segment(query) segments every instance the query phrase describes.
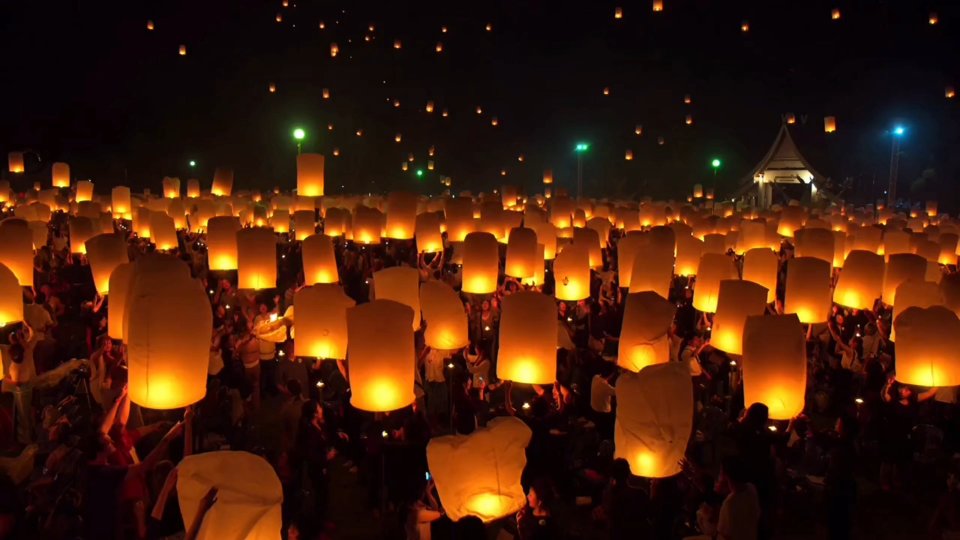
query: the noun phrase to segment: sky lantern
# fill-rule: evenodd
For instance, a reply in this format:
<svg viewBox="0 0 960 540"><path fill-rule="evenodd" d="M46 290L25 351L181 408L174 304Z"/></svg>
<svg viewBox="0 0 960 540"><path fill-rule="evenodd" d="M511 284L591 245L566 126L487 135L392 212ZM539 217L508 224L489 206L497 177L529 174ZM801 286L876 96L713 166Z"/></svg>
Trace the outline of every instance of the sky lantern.
<svg viewBox="0 0 960 540"><path fill-rule="evenodd" d="M831 281L832 271L831 262L812 257L797 257L789 261L785 289L784 314L796 314L800 322L804 324L815 324L827 321L831 306Z"/></svg>
<svg viewBox="0 0 960 540"><path fill-rule="evenodd" d="M623 12L621 7L617 7L616 6L614 15L615 19L622 19L623 15Z"/></svg>
<svg viewBox="0 0 960 540"><path fill-rule="evenodd" d="M534 229L537 235L538 244L544 245L544 260L552 260L556 258L557 250L557 228L550 223L543 222L543 223L534 222L526 224L531 228Z"/></svg>
<svg viewBox="0 0 960 540"><path fill-rule="evenodd" d="M315 233L315 220L314 211L312 210L303 209L295 211L292 218L294 230L295 230L295 240L302 241L307 237Z"/></svg>
<svg viewBox="0 0 960 540"><path fill-rule="evenodd" d="M415 268L396 266L374 272L373 277L376 298L396 301L408 306L414 311L411 317L412 329L415 331L419 330L421 325L421 316L419 296L419 271Z"/></svg>
<svg viewBox="0 0 960 540"><path fill-rule="evenodd" d="M147 29L152 31L155 28L152 20L148 20L147 23Z"/></svg>
<svg viewBox="0 0 960 540"><path fill-rule="evenodd" d="M926 387L939 387L960 385L960 362L957 358L956 352L960 346L960 320L954 312L945 306L934 306L923 308L914 306L906 309L897 316L893 323L897 333L896 350L896 373L898 382Z"/></svg>
<svg viewBox="0 0 960 540"><path fill-rule="evenodd" d="M589 260L589 264L591 268L603 268L602 247L603 241L601 241L600 236L597 230L592 228L578 228L573 228L573 243L582 245L587 249Z"/></svg>
<svg viewBox="0 0 960 540"><path fill-rule="evenodd" d="M324 21L320 21L319 24L319 29L325 29L325 23Z"/></svg>
<svg viewBox="0 0 960 540"><path fill-rule="evenodd" d="M703 253L698 268L696 285L694 290L693 305L695 309L709 313L715 313L719 294L720 281L737 278L738 274L731 259L724 254L712 253Z"/></svg>
<svg viewBox="0 0 960 540"><path fill-rule="evenodd" d="M556 284L555 295L558 300L567 301L578 301L588 298L590 293L590 266L589 251L586 245L574 243L561 251L557 256L554 262L554 276Z"/></svg>
<svg viewBox="0 0 960 540"><path fill-rule="evenodd" d="M463 246L463 268L462 291L467 293L480 294L490 294L496 291L499 267L498 240L493 234L486 232L472 232L466 235Z"/></svg>
<svg viewBox="0 0 960 540"><path fill-rule="evenodd" d="M181 408L200 401L206 393L207 370L213 323L213 315L209 307L209 300L201 282L178 273L165 273L162 279L133 283L127 302L125 321L129 326L125 331L126 339L130 401L144 407L163 410Z"/></svg>
<svg viewBox="0 0 960 540"><path fill-rule="evenodd" d="M842 268L848 252L846 247L847 243L847 234L843 231L833 231L834 239L834 247L833 268Z"/></svg>
<svg viewBox="0 0 960 540"><path fill-rule="evenodd" d="M278 13L277 14L275 18L276 22L282 22L282 14Z"/></svg>
<svg viewBox="0 0 960 540"><path fill-rule="evenodd" d="M787 420L793 418L804 410L807 370L805 334L796 314L789 315L753 316L748 318L744 328L742 365L745 402L747 407L755 403L763 403L769 408L769 418L775 420Z"/></svg>
<svg viewBox="0 0 960 540"><path fill-rule="evenodd" d="M108 334L111 339L123 339L123 315L127 300L129 287L133 276L134 266L132 262L118 264L112 271L108 279L108 285L106 289L114 291L110 294L110 304L113 315L108 317Z"/></svg>
<svg viewBox="0 0 960 540"><path fill-rule="evenodd" d="M897 253L889 256L885 264L881 298L884 304L891 306L896 305L896 294L899 286L903 283L909 281L924 281L927 269L927 260L918 255L910 253Z"/></svg>
<svg viewBox="0 0 960 540"><path fill-rule="evenodd" d="M322 91L322 95L323 99L329 99L330 95L329 89L325 88L323 88Z"/></svg>
<svg viewBox="0 0 960 540"><path fill-rule="evenodd" d="M714 347L727 353L738 355L742 354L742 342L743 330L747 317L763 315L767 306L768 289L756 283L733 279L720 281L716 315L713 320L711 343Z"/></svg>
<svg viewBox="0 0 960 540"><path fill-rule="evenodd" d="M446 514L454 521L470 516L476 516L486 523L515 513L526 505L526 496L520 480L526 464L526 449L532 437L532 430L519 418L502 417L491 420L486 427L480 427L469 435L450 435L432 438L426 447L427 463Z"/></svg>
<svg viewBox="0 0 960 540"><path fill-rule="evenodd" d="M693 429L694 409L693 389L687 365L677 362L647 367L638 373L626 373L620 376L616 384L617 406L614 440L615 453L614 458L627 460L633 475L651 478L667 478L681 473L680 463L683 459Z"/></svg>
<svg viewBox="0 0 960 540"><path fill-rule="evenodd" d="M331 57L336 57L339 51L339 49L337 43L333 42L330 45L330 53ZM321 29L322 27L322 22L321 24Z"/></svg>
<svg viewBox="0 0 960 540"><path fill-rule="evenodd" d="M320 154L307 153L297 156L297 191L298 195L311 197L324 196L325 176L324 172L325 160L324 156Z"/></svg>
<svg viewBox="0 0 960 540"><path fill-rule="evenodd" d="M741 255L755 248L764 248L771 249L768 245L766 228L763 222L748 220L742 220L739 227L739 233L734 251L739 255Z"/></svg>
<svg viewBox="0 0 960 540"><path fill-rule="evenodd" d="M442 42L437 42L435 49L437 53L442 52L443 48L443 46Z"/></svg>
<svg viewBox="0 0 960 540"><path fill-rule="evenodd" d="M425 212L416 216L415 235L417 247L420 253L437 253L443 251L443 240L441 235L440 222L440 218L438 214L434 212Z"/></svg>
<svg viewBox="0 0 960 540"><path fill-rule="evenodd" d="M150 222L151 242L155 244L157 250L164 251L175 249L178 245L178 241L176 227L173 218L162 212L150 212Z"/></svg>
<svg viewBox="0 0 960 540"><path fill-rule="evenodd" d="M9 172L14 173L24 173L24 157L22 152L8 152L8 168Z"/></svg>
<svg viewBox="0 0 960 540"><path fill-rule="evenodd" d="M503 298L497 368L497 375L499 379L528 384L552 384L556 379L557 325L556 318L556 306L553 298L538 292L522 291Z"/></svg>
<svg viewBox="0 0 960 540"><path fill-rule="evenodd" d="M469 345L468 326L467 316L458 292L442 281L431 280L420 284L419 297L420 305L426 326L424 336L426 346L439 350L455 350Z"/></svg>
<svg viewBox="0 0 960 540"><path fill-rule="evenodd" d="M296 356L301 357L342 360L347 358L348 337L347 328L347 310L355 306L356 302L346 295L341 287L334 283L324 283L305 287L296 292L294 300L296 338L294 342Z"/></svg>
<svg viewBox="0 0 960 540"><path fill-rule="evenodd" d="M68 164L59 162L52 164L52 184L54 188L70 188L70 169Z"/></svg>
<svg viewBox="0 0 960 540"><path fill-rule="evenodd" d="M693 121L692 114L687 114L685 119L685 123L688 125L692 125Z"/></svg>
<svg viewBox="0 0 960 540"><path fill-rule="evenodd" d="M193 523L201 501L214 486L220 494L213 505L202 518L202 525L195 540L248 540L274 538L283 527L281 508L283 497L283 488L272 466L262 457L242 451L218 451L187 456L178 465L176 493L185 523Z"/></svg>
<svg viewBox="0 0 960 540"><path fill-rule="evenodd" d="M633 160L633 154L632 150L628 149L625 153L625 160L629 161Z"/></svg>
<svg viewBox="0 0 960 540"><path fill-rule="evenodd" d="M910 280L902 283L897 287L895 297L900 300L892 306L892 325L889 340L896 342L897 319L903 312L912 307L927 308L938 305L946 305L946 301L940 286L936 282L917 280Z"/></svg>
<svg viewBox="0 0 960 540"><path fill-rule="evenodd" d="M487 24L485 28L488 32L492 30L492 28L491 24Z"/></svg>
<svg viewBox="0 0 960 540"><path fill-rule="evenodd" d="M213 182L212 181L211 193L216 196L230 196L232 192L234 177L233 170L229 168L219 167L215 170Z"/></svg>
<svg viewBox="0 0 960 540"><path fill-rule="evenodd" d="M385 238L405 240L414 238L415 232L417 209L417 196L411 193L395 191L389 193L387 202L386 225Z"/></svg>
<svg viewBox="0 0 960 540"><path fill-rule="evenodd" d="M743 20L741 24L741 31L745 33L749 31L750 27L749 28L749 23L747 20Z"/></svg>
<svg viewBox="0 0 960 540"><path fill-rule="evenodd" d="M480 114L482 114L482 109L479 105L476 109L476 113L479 115Z"/></svg>
<svg viewBox="0 0 960 540"><path fill-rule="evenodd" d="M162 186L163 196L166 198L176 198L180 196L180 178L175 178L165 177L162 181ZM78 183L78 194L79 192L79 181Z"/></svg>
<svg viewBox="0 0 960 540"><path fill-rule="evenodd" d="M928 21L930 25L936 25L938 22L938 17L937 13L931 12L928 17Z"/></svg>
<svg viewBox="0 0 960 540"><path fill-rule="evenodd" d="M414 315L411 307L392 300L377 299L371 302L347 309L349 380L351 391L351 405L364 411L381 412L396 410L408 405L415 400L414 387L415 352L413 331L410 322Z"/></svg>
<svg viewBox="0 0 960 540"><path fill-rule="evenodd" d="M696 274L703 251L703 241L690 235L678 235L676 238L676 251L675 274L682 276L692 276Z"/></svg>
<svg viewBox="0 0 960 540"><path fill-rule="evenodd" d="M660 246L653 246L648 243L641 243L633 259L632 270L628 283L630 292L635 293L645 291L652 291L667 298L674 273L674 254Z"/></svg>
<svg viewBox="0 0 960 540"><path fill-rule="evenodd" d="M802 229L795 231L795 257L816 257L828 262L832 263L834 255L834 237L833 232L827 229Z"/></svg>
<svg viewBox="0 0 960 540"><path fill-rule="evenodd" d="M782 236L793 239L795 231L801 229L806 218L805 209L798 206L787 206L782 208L780 217L777 228L777 233Z"/></svg>
<svg viewBox="0 0 960 540"><path fill-rule="evenodd" d="M554 184L553 183L553 173L552 169L545 169L543 175L543 184L548 185Z"/></svg>
<svg viewBox="0 0 960 540"><path fill-rule="evenodd" d="M379 244L382 237L384 218L383 214L378 210L365 207L358 207L355 211L353 218L353 231L354 241L363 244Z"/></svg>
<svg viewBox="0 0 960 540"><path fill-rule="evenodd" d="M673 322L676 306L657 293L649 291L631 292L627 295L620 338L617 363L620 367L630 371L637 372L650 365L665 363L670 360L670 341L667 334Z"/></svg>
<svg viewBox="0 0 960 540"><path fill-rule="evenodd" d="M24 222L17 220L20 224L14 224L9 218L0 224L0 260L15 276L21 287L34 287L34 251L33 234L28 225ZM124 254L126 254L126 244L124 243Z"/></svg>
<svg viewBox="0 0 960 540"><path fill-rule="evenodd" d="M831 12L831 18L832 20L836 20L840 19L841 13L840 14L840 9L836 8L833 8Z"/></svg>
<svg viewBox="0 0 960 540"><path fill-rule="evenodd" d="M768 290L767 303L774 302L776 298L777 279L779 270L779 264L778 254L767 248L761 247L752 249L744 253L742 279L745 281L750 281L758 284L764 287Z"/></svg>
<svg viewBox="0 0 960 540"><path fill-rule="evenodd" d="M338 270L333 243L330 237L320 234L314 234L305 238L302 245L302 258L304 281L307 285L337 283L339 279Z"/></svg>
<svg viewBox="0 0 960 540"><path fill-rule="evenodd" d="M513 228L510 232L506 253L505 274L510 277L525 278L533 277L537 264L543 265L543 259L537 260L537 234L534 230L527 228Z"/></svg>
<svg viewBox="0 0 960 540"><path fill-rule="evenodd" d="M882 256L864 250L854 250L847 256L835 288L833 301L843 306L856 309L872 310L876 299L881 296L885 264Z"/></svg>
<svg viewBox="0 0 960 540"><path fill-rule="evenodd" d="M604 87L603 92L604 95L608 95L610 94L610 90L609 87Z"/></svg>
<svg viewBox="0 0 960 540"><path fill-rule="evenodd" d="M23 320L23 291L13 271L3 263L0 263L0 327L4 327Z"/></svg>
<svg viewBox="0 0 960 540"><path fill-rule="evenodd" d="M402 139L402 135L403 134L397 133L395 137L395 142L400 143Z"/></svg>
<svg viewBox="0 0 960 540"><path fill-rule="evenodd" d="M276 86L274 83L270 83L269 86L269 92L271 93L275 93L276 91Z"/></svg>
<svg viewBox="0 0 960 540"><path fill-rule="evenodd" d="M238 288L255 290L275 288L277 279L277 267L276 240L273 229L259 227L241 229L236 233L237 247L238 279Z"/></svg>
<svg viewBox="0 0 960 540"><path fill-rule="evenodd" d="M836 120L834 116L828 116L824 118L824 128L826 133L832 133L836 131Z"/></svg>
<svg viewBox="0 0 960 540"><path fill-rule="evenodd" d="M432 101L427 101L426 108L426 112L428 113L432 113L434 109L434 102Z"/></svg>
<svg viewBox="0 0 960 540"><path fill-rule="evenodd" d="M69 222L70 230L69 244L70 252L84 254L86 253L85 242L88 239L98 234L99 229L90 218L79 216L75 216L70 218Z"/></svg>
<svg viewBox="0 0 960 540"><path fill-rule="evenodd" d="M187 183L187 198L199 198L201 193L200 192L200 187L198 179L189 179Z"/></svg>
<svg viewBox="0 0 960 540"><path fill-rule="evenodd" d="M545 262L546 258L545 253L545 245L538 242L535 256L537 261L534 265L534 271L533 276L524 278L521 281L524 286L539 286L543 285L545 278Z"/></svg>
<svg viewBox="0 0 960 540"><path fill-rule="evenodd" d="M239 219L233 216L218 216L208 219L205 241L207 248L209 269L214 271L233 270L238 269L238 253L237 234L241 227Z"/></svg>
<svg viewBox="0 0 960 540"><path fill-rule="evenodd" d="M394 49L400 49L401 47L401 42L399 39L395 39L393 45Z"/></svg>

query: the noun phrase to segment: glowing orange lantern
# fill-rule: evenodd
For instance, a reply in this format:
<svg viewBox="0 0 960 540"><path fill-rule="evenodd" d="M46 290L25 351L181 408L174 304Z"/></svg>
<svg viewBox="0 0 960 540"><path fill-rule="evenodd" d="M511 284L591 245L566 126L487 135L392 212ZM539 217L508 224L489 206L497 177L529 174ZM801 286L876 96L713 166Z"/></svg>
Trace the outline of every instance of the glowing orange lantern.
<svg viewBox="0 0 960 540"><path fill-rule="evenodd" d="M489 294L496 291L499 266L498 242L494 235L486 232L472 232L466 235L463 245L463 268L462 291L467 293L480 294Z"/></svg>
<svg viewBox="0 0 960 540"><path fill-rule="evenodd" d="M180 45L179 50L179 55L184 56L186 55L186 46L184 45Z"/></svg>
<svg viewBox="0 0 960 540"><path fill-rule="evenodd" d="M232 216L217 216L209 219L207 223L206 241L207 247L208 263L210 270L220 271L225 270L234 270L238 268L238 253L237 234L241 229L239 218Z"/></svg>
<svg viewBox="0 0 960 540"><path fill-rule="evenodd" d="M214 177L211 190L211 194L218 196L231 196L234 178L234 174L232 169L218 167L215 171Z"/></svg>
<svg viewBox="0 0 960 540"><path fill-rule="evenodd" d="M436 350L455 350L467 346L469 342L467 317L460 296L452 287L440 281L428 281L420 285L419 300L426 326L424 337L426 345Z"/></svg>
<svg viewBox="0 0 960 540"><path fill-rule="evenodd" d="M0 262L14 274L21 287L34 287L34 255L33 234L25 221L8 219L0 223Z"/></svg>
<svg viewBox="0 0 960 540"><path fill-rule="evenodd" d="M668 362L670 358L670 342L667 335L673 322L676 306L655 292L649 291L632 292L627 296L620 339L617 364L621 367L630 371L637 372L648 366Z"/></svg>
<svg viewBox="0 0 960 540"><path fill-rule="evenodd" d="M889 341L897 341L896 334L896 321L899 315L911 307L927 308L937 305L947 305L946 300L940 286L936 282L908 280L902 283L897 287L895 297L900 300L893 305L892 314L893 321Z"/></svg>
<svg viewBox="0 0 960 540"><path fill-rule="evenodd" d="M341 286L331 283L305 287L296 292L294 301L296 322L295 356L329 359L345 359L347 355L348 338L347 319L347 311L355 305L355 301L345 295Z"/></svg>
<svg viewBox="0 0 960 540"><path fill-rule="evenodd" d="M872 310L876 299L881 296L885 264L882 256L867 251L852 250L846 259L834 292L833 301L848 308Z"/></svg>
<svg viewBox="0 0 960 540"><path fill-rule="evenodd" d="M911 307L899 314L893 322L898 338L896 342L897 378L900 383L919 385L926 387L960 386L960 364L956 357L957 348L960 344L960 320L954 312L943 306L932 306L928 308Z"/></svg>
<svg viewBox="0 0 960 540"><path fill-rule="evenodd" d="M538 292L524 291L504 297L502 310L497 369L497 377L504 380L530 384L549 384L556 380L556 361L557 339L556 307L553 299Z"/></svg>
<svg viewBox="0 0 960 540"><path fill-rule="evenodd" d="M768 292L767 287L748 281L743 281L735 280L722 280L720 283L716 314L713 320L711 343L714 347L729 354L742 354L742 342L743 330L747 317L763 315L766 307Z"/></svg>
<svg viewBox="0 0 960 540"><path fill-rule="evenodd" d="M537 260L537 234L534 230L527 228L513 228L510 232L506 253L505 274L512 277L525 278L533 277L538 264L543 266L543 259Z"/></svg>
<svg viewBox="0 0 960 540"><path fill-rule="evenodd" d="M392 411L406 406L414 401L414 377L415 359L414 334L409 321L413 318L413 311L409 306L390 300L377 299L372 302L347 309L347 324L349 348L349 381L351 389L351 404L358 409L374 412Z"/></svg>
<svg viewBox="0 0 960 540"><path fill-rule="evenodd" d="M298 195L313 197L323 196L325 184L324 171L325 159L323 155L307 153L297 156L297 191Z"/></svg>
<svg viewBox="0 0 960 540"><path fill-rule="evenodd" d="M110 291L109 285L111 276L116 268L129 262L126 242L120 233L108 233L95 236L86 241L87 255L97 292L101 295L107 295Z"/></svg>
<svg viewBox="0 0 960 540"><path fill-rule="evenodd" d="M574 243L561 251L554 260L555 295L558 300L569 301L578 301L590 297L590 278L589 251L585 245Z"/></svg>
<svg viewBox="0 0 960 540"><path fill-rule="evenodd" d="M272 229L259 227L241 229L236 234L238 274L238 288L255 290L275 288L277 279L276 240Z"/></svg>
<svg viewBox="0 0 960 540"><path fill-rule="evenodd" d="M315 234L304 238L302 245L302 254L304 282L309 285L337 283L339 279L338 270L334 248L331 237Z"/></svg>
<svg viewBox="0 0 960 540"><path fill-rule="evenodd" d="M832 133L836 131L836 120L834 116L829 116L824 118L824 128L826 133Z"/></svg>
<svg viewBox="0 0 960 540"><path fill-rule="evenodd" d="M881 296L883 303L893 307L896 303L896 294L899 286L903 283L911 280L920 282L924 281L927 269L927 260L918 255L909 253L897 253L889 256L885 266Z"/></svg>
<svg viewBox="0 0 960 540"><path fill-rule="evenodd" d="M779 260L777 254L768 248L752 248L744 254L743 263L743 271L742 280L756 283L768 289L767 303L774 302L776 298L777 280L779 268Z"/></svg>
<svg viewBox="0 0 960 540"><path fill-rule="evenodd" d="M804 410L807 373L806 347L803 329L797 315L787 315L757 316L748 318L744 328L742 366L745 403L747 407L755 403L764 403L768 408L770 418L776 420L792 419Z"/></svg>
<svg viewBox="0 0 960 540"><path fill-rule="evenodd" d="M800 322L804 324L813 324L827 321L831 305L831 297L830 292L832 267L830 262L815 257L800 257L789 260L785 291L784 314L796 314Z"/></svg>
<svg viewBox="0 0 960 540"><path fill-rule="evenodd" d="M694 290L693 306L698 310L713 314L716 310L719 293L720 281L734 279L739 277L731 259L724 254L710 253L704 253L698 266L696 286Z"/></svg>
<svg viewBox="0 0 960 540"><path fill-rule="evenodd" d="M24 158L22 152L8 152L8 168L9 172L14 173L24 173Z"/></svg>

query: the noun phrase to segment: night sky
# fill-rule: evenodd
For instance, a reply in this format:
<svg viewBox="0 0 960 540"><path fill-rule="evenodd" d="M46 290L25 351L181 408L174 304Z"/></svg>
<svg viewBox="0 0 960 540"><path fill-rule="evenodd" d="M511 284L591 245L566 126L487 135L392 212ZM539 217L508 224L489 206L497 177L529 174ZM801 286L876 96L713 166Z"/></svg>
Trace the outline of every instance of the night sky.
<svg viewBox="0 0 960 540"><path fill-rule="evenodd" d="M712 182L711 159L721 158L720 196L732 190L769 149L786 112L797 115L792 136L813 166L836 183L854 177L853 202L866 203L875 178L874 198L882 196L889 174L891 126L905 125L900 168L900 194L927 169L935 169L941 201L960 178L959 100L945 98L945 85L960 85L957 60L960 4L951 1L663 0L664 11L654 13L651 1L397 2L290 0L287 8L281 1L171 0L143 2L6 0L0 7L5 70L0 151L29 150L27 173L47 174L52 161L68 161L75 179L92 179L101 193L118 184L158 189L163 176L197 177L207 189L217 165L234 168L237 188L295 188L295 126L308 131L303 150L327 154L327 193L405 190L439 194L439 174L453 177L453 191L492 189L506 182L539 191L543 168L553 168L558 186L575 187L577 142L592 145L584 157L585 194L597 197L685 197L695 182ZM836 116L838 132L824 134L823 116ZM435 146L435 171L426 171L429 147ZM406 173L400 167L411 152L415 159ZM338 43L339 55L331 57L330 42ZM927 23L933 11L939 24Z"/></svg>

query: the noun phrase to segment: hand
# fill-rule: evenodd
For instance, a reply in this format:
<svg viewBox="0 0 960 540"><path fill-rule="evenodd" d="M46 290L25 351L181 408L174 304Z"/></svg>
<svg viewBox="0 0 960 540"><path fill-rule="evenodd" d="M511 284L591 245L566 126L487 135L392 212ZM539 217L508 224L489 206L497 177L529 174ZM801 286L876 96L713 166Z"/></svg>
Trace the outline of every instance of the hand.
<svg viewBox="0 0 960 540"><path fill-rule="evenodd" d="M175 487L178 477L178 468L173 468L168 474L162 489L162 491L168 492Z"/></svg>
<svg viewBox="0 0 960 540"><path fill-rule="evenodd" d="M128 396L129 388L128 384L124 384L124 385L121 392L120 397L121 398Z"/></svg>
<svg viewBox="0 0 960 540"><path fill-rule="evenodd" d="M331 449L327 452L326 457L327 461L333 460L338 454L337 450L335 449Z"/></svg>
<svg viewBox="0 0 960 540"><path fill-rule="evenodd" d="M198 506L198 510L200 513L204 513L210 509L216 501L218 490L216 487L211 487L207 493L200 501Z"/></svg>
<svg viewBox="0 0 960 540"><path fill-rule="evenodd" d="M179 422L173 426L167 433L164 437L165 440L170 440L177 437L181 435L183 431L183 422Z"/></svg>
<svg viewBox="0 0 960 540"><path fill-rule="evenodd" d="M195 414L193 406L191 405L186 408L184 415L184 423L192 421L195 416Z"/></svg>
<svg viewBox="0 0 960 540"><path fill-rule="evenodd" d="M341 431L342 432L338 432L338 437L343 440L345 441L349 441L349 436L345 433Z"/></svg>

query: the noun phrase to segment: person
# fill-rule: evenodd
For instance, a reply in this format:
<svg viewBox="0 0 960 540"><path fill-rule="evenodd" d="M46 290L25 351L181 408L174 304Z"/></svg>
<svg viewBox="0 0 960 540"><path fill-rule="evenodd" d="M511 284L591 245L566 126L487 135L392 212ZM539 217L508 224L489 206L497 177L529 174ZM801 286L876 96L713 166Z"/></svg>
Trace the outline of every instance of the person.
<svg viewBox="0 0 960 540"><path fill-rule="evenodd" d="M630 485L631 474L629 464L625 459L620 458L615 460L612 464L609 484L603 493L602 500L603 513L606 519L609 540L618 540L639 539L648 537L650 533L645 517L646 506L649 502L649 496L643 489Z"/></svg>
<svg viewBox="0 0 960 540"><path fill-rule="evenodd" d="M734 458L729 458L723 462L717 482L716 491L728 493L722 504L717 529L717 540L756 540L758 536L758 528L761 510L757 490L752 484L748 483L746 470L741 461Z"/></svg>
<svg viewBox="0 0 960 540"><path fill-rule="evenodd" d="M489 374L490 366L490 362L485 356L483 349L478 347L472 343L464 352L464 356L466 360L466 365L468 370L473 376L473 380L472 384L474 388L479 388L490 382Z"/></svg>
<svg viewBox="0 0 960 540"><path fill-rule="evenodd" d="M434 480L430 478L414 503L410 505L405 516L404 527L406 540L428 540L432 539L431 524L445 516L433 493L435 487Z"/></svg>
<svg viewBox="0 0 960 540"><path fill-rule="evenodd" d="M857 485L853 474L857 464L857 453L855 442L859 429L859 425L856 419L848 416L840 416L835 425L836 438L835 446L828 454L828 467L825 479L825 493L827 512L827 524L829 537L833 540L852 539L851 528L857 493Z"/></svg>
<svg viewBox="0 0 960 540"><path fill-rule="evenodd" d="M251 392L252 410L255 411L259 410L261 397L260 384L261 368L260 361L260 350L259 341L256 336L252 333L252 323L247 323L242 321L239 323L244 325L239 335L236 343L234 347L235 354L243 365L246 381L250 388Z"/></svg>
<svg viewBox="0 0 960 540"><path fill-rule="evenodd" d="M299 392L305 400L308 396L308 391L310 382L308 363L301 357L297 357L292 354L285 353L278 358L275 373L275 388L284 396L288 395L289 387L289 383L295 381L298 383Z"/></svg>
<svg viewBox="0 0 960 540"><path fill-rule="evenodd" d="M311 483L314 505L314 515L322 524L326 514L328 491L327 463L337 457L337 451L332 447L333 441L325 420L326 413L323 408L318 402L312 400L303 404L302 409L300 426L297 434L296 451L297 457L294 470L302 470L306 466L306 474Z"/></svg>
<svg viewBox="0 0 960 540"><path fill-rule="evenodd" d="M276 344L268 339L258 339L259 351L259 358L263 376L266 382L265 387L275 380L273 376L277 369ZM266 301L257 304L258 313L253 318L253 333L256 334L258 329L262 326L270 323L271 319L276 320L277 315L277 311L275 306L272 310ZM273 298L273 305L278 306L280 298L278 295Z"/></svg>
<svg viewBox="0 0 960 540"><path fill-rule="evenodd" d="M554 492L552 485L545 479L541 478L534 481L528 490L527 499L527 505L516 515L518 532L520 540L552 540L559 537L559 532L550 511L550 506L553 502Z"/></svg>
<svg viewBox="0 0 960 540"><path fill-rule="evenodd" d="M296 379L291 379L286 382L284 390L286 396L280 412L280 418L283 425L283 434L281 440L281 451L288 451L292 449L296 441L302 413L303 406L306 402L300 381Z"/></svg>
<svg viewBox="0 0 960 540"><path fill-rule="evenodd" d="M419 360L419 364L424 367L425 373L424 391L426 395L427 414L431 422L442 422L447 414L449 402L448 389L444 372L445 367L445 356L443 352L427 346L422 351Z"/></svg>
<svg viewBox="0 0 960 540"><path fill-rule="evenodd" d="M946 493L942 494L929 527L930 538L941 538L945 540L955 540L960 537L960 468L955 458L946 477Z"/></svg>
<svg viewBox="0 0 960 540"><path fill-rule="evenodd" d="M897 382L894 375L888 381L882 392L883 400L888 405L887 420L884 425L880 449L881 453L881 487L885 490L900 487L900 474L903 468L912 458L912 448L910 438L918 404L936 397L937 387L916 395L911 387Z"/></svg>
<svg viewBox="0 0 960 540"><path fill-rule="evenodd" d="M8 363L5 358L4 364L9 364L8 373L3 382L3 392L13 392L14 418L14 427L17 443L27 446L36 440L36 432L34 420L33 395L33 388L34 380L37 376L32 353L36 344L36 335L28 324L24 323L21 329L10 335L11 345L3 347L3 353L10 358Z"/></svg>

